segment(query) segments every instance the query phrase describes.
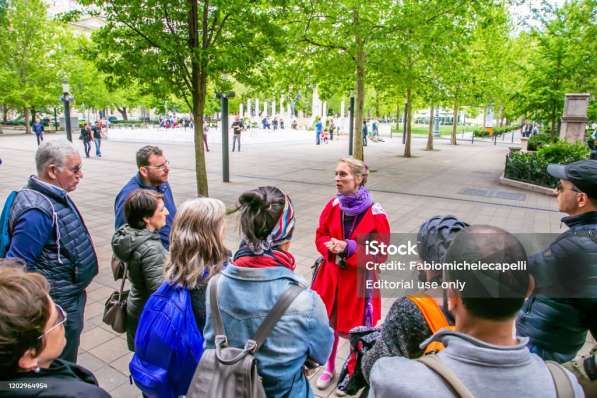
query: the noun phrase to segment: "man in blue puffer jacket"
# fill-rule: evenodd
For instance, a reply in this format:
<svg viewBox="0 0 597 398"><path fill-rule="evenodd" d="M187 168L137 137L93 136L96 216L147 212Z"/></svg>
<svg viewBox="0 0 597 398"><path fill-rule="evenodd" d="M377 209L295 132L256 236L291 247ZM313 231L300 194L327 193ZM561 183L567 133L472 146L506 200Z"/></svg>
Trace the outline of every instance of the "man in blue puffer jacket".
<svg viewBox="0 0 597 398"><path fill-rule="evenodd" d="M554 360L561 363L572 360L586 341L587 331L591 331L593 338L597 336L597 160L584 160L565 165L550 164L547 170L550 175L560 179L556 190L559 209L569 215L561 220L570 228L561 235L544 251L529 257L529 269L536 281L536 286L533 296L528 299L522 309L516 326L518 335L530 338L529 349L546 360Z"/></svg>
<svg viewBox="0 0 597 398"><path fill-rule="evenodd" d="M10 212L9 225L10 244L6 257L22 258L26 263L28 271L42 273L51 284L50 294L53 300L65 310L67 314L65 329L67 343L60 358L72 362L76 362L80 336L83 326L85 304L86 300L85 289L98 272L98 263L91 237L77 208L68 193L74 191L83 175L81 157L76 149L66 140L45 141L37 151L35 156L37 172L37 176L31 176L26 186L17 194Z"/></svg>

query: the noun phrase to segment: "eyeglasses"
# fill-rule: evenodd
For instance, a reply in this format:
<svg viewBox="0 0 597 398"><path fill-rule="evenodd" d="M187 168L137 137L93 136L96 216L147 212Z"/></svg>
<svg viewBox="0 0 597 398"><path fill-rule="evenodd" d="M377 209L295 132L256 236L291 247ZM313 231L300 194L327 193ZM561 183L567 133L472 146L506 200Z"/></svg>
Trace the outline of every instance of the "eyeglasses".
<svg viewBox="0 0 597 398"><path fill-rule="evenodd" d="M144 167L148 167L155 168L162 170L163 171L170 166L170 162L169 161L165 161L163 164L159 165L148 165Z"/></svg>
<svg viewBox="0 0 597 398"><path fill-rule="evenodd" d="M579 189L574 186L571 187L573 188L567 189L565 188L560 181L560 182L557 183L556 187L556 191L559 193L561 193L567 190L569 190L578 193L583 193Z"/></svg>
<svg viewBox="0 0 597 398"><path fill-rule="evenodd" d="M83 167L79 165L77 166L76 166L70 169L70 170L73 174L77 174L81 172L82 168Z"/></svg>
<svg viewBox="0 0 597 398"><path fill-rule="evenodd" d="M59 305L58 304L54 304L58 314L57 319L55 324L38 337L38 339L41 339L55 329L64 324L67 320L67 314L63 308Z"/></svg>

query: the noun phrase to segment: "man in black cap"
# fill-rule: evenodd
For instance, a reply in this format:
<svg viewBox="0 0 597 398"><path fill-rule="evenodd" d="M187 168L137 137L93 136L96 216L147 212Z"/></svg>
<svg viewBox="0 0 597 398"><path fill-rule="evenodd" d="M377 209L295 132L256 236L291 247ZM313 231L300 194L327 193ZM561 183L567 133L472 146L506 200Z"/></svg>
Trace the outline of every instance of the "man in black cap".
<svg viewBox="0 0 597 398"><path fill-rule="evenodd" d="M585 342L588 330L597 338L597 160L584 160L565 165L550 164L547 169L548 174L560 179L556 189L557 200L560 211L569 214L561 220L568 226L569 230L560 235L545 251L537 253L529 258L529 270L536 280L536 287L532 297L527 300L518 318L516 327L518 335L530 337L529 349L544 359L554 360L561 363L572 360Z"/></svg>

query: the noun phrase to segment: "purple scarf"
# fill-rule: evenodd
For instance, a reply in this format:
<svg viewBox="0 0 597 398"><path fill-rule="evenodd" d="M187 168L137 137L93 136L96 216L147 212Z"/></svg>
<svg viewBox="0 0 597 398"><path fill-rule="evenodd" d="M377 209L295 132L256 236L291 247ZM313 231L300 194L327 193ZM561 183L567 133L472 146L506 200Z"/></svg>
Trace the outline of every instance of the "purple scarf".
<svg viewBox="0 0 597 398"><path fill-rule="evenodd" d="M357 192L353 194L346 195L341 193L337 193L337 197L340 203L341 210L348 216L355 216L360 214L367 210L373 203L371 195L365 186L360 186Z"/></svg>

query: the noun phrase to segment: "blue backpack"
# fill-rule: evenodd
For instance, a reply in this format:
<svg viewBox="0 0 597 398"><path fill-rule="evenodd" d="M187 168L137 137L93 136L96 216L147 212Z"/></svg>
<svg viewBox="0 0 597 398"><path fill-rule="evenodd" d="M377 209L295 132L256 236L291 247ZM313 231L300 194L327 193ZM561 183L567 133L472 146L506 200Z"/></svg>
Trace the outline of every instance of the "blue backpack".
<svg viewBox="0 0 597 398"><path fill-rule="evenodd" d="M0 218L0 258L5 258L10 246L11 236L10 238L9 223L10 213L13 206L14 201L19 191L13 191L7 196Z"/></svg>
<svg viewBox="0 0 597 398"><path fill-rule="evenodd" d="M160 287L149 299L145 305L139 321L135 337L135 353L129 365L131 376L138 388L147 396L153 398L176 398L181 395L185 396L203 352L203 336L197 327L192 309L191 297L188 289L178 286L174 286L164 282Z"/></svg>

